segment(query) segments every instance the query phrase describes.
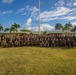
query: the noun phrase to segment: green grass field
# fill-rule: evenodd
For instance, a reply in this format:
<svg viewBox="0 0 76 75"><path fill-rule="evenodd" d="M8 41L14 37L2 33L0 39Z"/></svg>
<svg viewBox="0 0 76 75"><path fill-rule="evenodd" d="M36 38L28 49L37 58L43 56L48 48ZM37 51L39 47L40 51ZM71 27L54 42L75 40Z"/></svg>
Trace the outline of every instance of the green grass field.
<svg viewBox="0 0 76 75"><path fill-rule="evenodd" d="M0 75L76 75L76 48L70 48L72 49L66 48L47 48L31 47L18 47L14 48L0 48Z"/></svg>

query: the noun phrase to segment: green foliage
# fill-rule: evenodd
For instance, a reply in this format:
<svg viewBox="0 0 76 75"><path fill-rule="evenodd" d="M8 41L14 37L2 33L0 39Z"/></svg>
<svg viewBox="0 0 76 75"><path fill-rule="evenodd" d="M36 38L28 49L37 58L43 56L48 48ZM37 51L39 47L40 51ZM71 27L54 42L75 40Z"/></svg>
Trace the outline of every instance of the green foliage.
<svg viewBox="0 0 76 75"><path fill-rule="evenodd" d="M74 32L76 31L76 27L75 25L71 31Z"/></svg>
<svg viewBox="0 0 76 75"><path fill-rule="evenodd" d="M16 23L15 22L12 26L11 24L10 30L10 34L12 31L17 32L18 30L19 27L20 29L20 25Z"/></svg>
<svg viewBox="0 0 76 75"><path fill-rule="evenodd" d="M65 27L63 25L62 29L63 33L65 31Z"/></svg>
<svg viewBox="0 0 76 75"><path fill-rule="evenodd" d="M5 27L4 32L9 31L10 31L10 28L6 28Z"/></svg>
<svg viewBox="0 0 76 75"><path fill-rule="evenodd" d="M44 31L43 34L48 34L48 32L46 31Z"/></svg>
<svg viewBox="0 0 76 75"><path fill-rule="evenodd" d="M72 25L69 21L69 23L66 23L64 27L64 30L71 31L72 27Z"/></svg>
<svg viewBox="0 0 76 75"><path fill-rule="evenodd" d="M0 33L3 29L3 28L1 24L0 25Z"/></svg>
<svg viewBox="0 0 76 75"><path fill-rule="evenodd" d="M65 32L75 32L76 31L76 27L73 27L71 23L69 22L70 23L66 23L64 26L60 23L56 23L55 28L55 30L59 30ZM14 32L14 33L18 31L18 28L20 28L20 25L16 23L13 23L10 28L6 28L5 27L4 32L9 31L11 32L9 33L13 32ZM30 32L31 35L33 33L29 30L23 29L19 31L26 32ZM0 23L0 31L4 30L3 29L2 25ZM41 33L45 34L48 34L50 32L47 31L45 31ZM35 31L35 33L36 33L36 32Z"/></svg>
<svg viewBox="0 0 76 75"><path fill-rule="evenodd" d="M34 34L32 32L29 34Z"/></svg>
<svg viewBox="0 0 76 75"><path fill-rule="evenodd" d="M59 30L62 29L62 24L58 23L57 23L55 27L55 30Z"/></svg>
<svg viewBox="0 0 76 75"><path fill-rule="evenodd" d="M63 27L62 24L58 23L55 25L55 30L58 30L62 29L63 33L64 31L69 32L72 30L73 32L73 27L71 23L69 22L70 23L66 23Z"/></svg>
<svg viewBox="0 0 76 75"><path fill-rule="evenodd" d="M11 27L13 30L17 32L18 30L19 27L20 29L20 25L16 23L14 23Z"/></svg>
<svg viewBox="0 0 76 75"><path fill-rule="evenodd" d="M13 30L15 33L16 29L15 26L12 25L10 29L10 34Z"/></svg>

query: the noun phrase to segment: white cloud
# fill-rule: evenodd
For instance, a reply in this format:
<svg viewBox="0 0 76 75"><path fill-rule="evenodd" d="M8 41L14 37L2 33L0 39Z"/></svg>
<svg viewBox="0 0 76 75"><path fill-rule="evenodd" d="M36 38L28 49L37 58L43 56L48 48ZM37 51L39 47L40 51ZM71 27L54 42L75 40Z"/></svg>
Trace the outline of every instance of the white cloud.
<svg viewBox="0 0 76 75"><path fill-rule="evenodd" d="M72 12L72 10L68 8L64 7L59 7L54 10L50 11L45 11L41 13L40 17L42 22L47 22L53 20L58 19L58 17L67 15L68 14Z"/></svg>
<svg viewBox="0 0 76 75"><path fill-rule="evenodd" d="M75 26L76 26L76 22L73 22L72 25Z"/></svg>
<svg viewBox="0 0 76 75"><path fill-rule="evenodd" d="M38 7L37 9L35 5L34 7L29 8L27 8L33 12L37 12L38 11Z"/></svg>
<svg viewBox="0 0 76 75"><path fill-rule="evenodd" d="M42 32L43 31L50 31L54 30L54 26L48 25L50 24L42 24L40 28Z"/></svg>
<svg viewBox="0 0 76 75"><path fill-rule="evenodd" d="M76 8L72 8L72 9L68 7L61 6L59 7L55 7L54 10L49 10L51 11L46 10L40 13L40 18L41 22L48 22L52 20L72 20L76 19L75 12L76 12ZM35 6L29 7L31 6L27 6L25 7L20 9L18 12L21 12L22 15L26 15L28 11L28 15L30 16L30 19L29 18L28 21L27 19L26 26L31 26L31 25L32 20L38 20L38 8ZM60 0L59 3L62 3L63 6L65 4L63 0ZM29 20L30 20L30 24L29 21Z"/></svg>
<svg viewBox="0 0 76 75"><path fill-rule="evenodd" d="M71 20L76 19L76 17L71 15L75 15L74 14L76 10L76 9L72 8L74 9L71 9L67 7L61 6L63 7L58 7L53 10L47 11L47 10L40 13L40 18L41 22L48 22L52 20L57 20L55 19L64 20L64 19L67 20ZM30 17L34 20L38 20L38 8L34 7L36 6L32 7L26 6L26 9L31 12L30 13L31 16ZM25 15L25 13L22 14Z"/></svg>
<svg viewBox="0 0 76 75"><path fill-rule="evenodd" d="M26 9L29 10L29 6L26 6Z"/></svg>
<svg viewBox="0 0 76 75"><path fill-rule="evenodd" d="M22 9L19 9L17 13L21 13L25 11L25 8L20 8Z"/></svg>
<svg viewBox="0 0 76 75"><path fill-rule="evenodd" d="M66 2L66 6L71 7L73 6L74 0L67 0Z"/></svg>
<svg viewBox="0 0 76 75"><path fill-rule="evenodd" d="M22 15L26 15L26 12L22 14Z"/></svg>
<svg viewBox="0 0 76 75"><path fill-rule="evenodd" d="M1 13L0 11L0 15L3 15L10 14L14 11L2 11Z"/></svg>
<svg viewBox="0 0 76 75"><path fill-rule="evenodd" d="M30 18L29 18L26 23L25 25L27 26L31 26L32 19Z"/></svg>
<svg viewBox="0 0 76 75"><path fill-rule="evenodd" d="M65 0L67 1L63 0L59 0L56 4L55 2L55 6L61 7L62 6L70 6L68 7L76 6L76 0Z"/></svg>
<svg viewBox="0 0 76 75"><path fill-rule="evenodd" d="M71 20L76 19L76 16L71 16L75 14L76 10L75 8L71 9L67 7L61 6L62 7L58 7L53 10L48 11L46 10L40 13L40 18L41 22L49 22L49 21L58 19L61 20ZM37 9L34 5L33 7L26 6L26 8L29 12L30 10L31 16L31 18L34 20L38 20L38 7ZM63 2L63 0L58 1L61 2Z"/></svg>
<svg viewBox="0 0 76 75"><path fill-rule="evenodd" d="M50 31L54 30L54 26L52 26L49 24L41 24L40 29L40 31ZM38 31L38 27L29 27L26 29L34 31Z"/></svg>
<svg viewBox="0 0 76 75"><path fill-rule="evenodd" d="M76 16L66 16L61 18L62 19L68 20L72 20L76 19Z"/></svg>
<svg viewBox="0 0 76 75"><path fill-rule="evenodd" d="M40 18L41 22L48 22L52 20L58 20L56 19L61 20L72 20L76 19L76 16L74 16L76 11L76 8L71 9L67 7L61 6L62 7L57 7L53 10L47 11L49 10L46 10L40 13ZM33 7L27 6L26 5L26 10L29 12L30 16L31 19L34 20L38 20L38 8L34 6ZM23 13L22 14L22 15L26 15L26 12L25 12ZM20 10L23 11L25 9ZM61 0L60 1L61 3ZM64 0L62 0L62 1L63 1Z"/></svg>
<svg viewBox="0 0 76 75"><path fill-rule="evenodd" d="M15 0L2 0L3 3L11 3Z"/></svg>
<svg viewBox="0 0 76 75"><path fill-rule="evenodd" d="M38 13L38 8L35 6L32 7L26 6L27 11L30 11L31 15L31 19L32 17L35 21L36 20Z"/></svg>
<svg viewBox="0 0 76 75"><path fill-rule="evenodd" d="M67 1L66 5L70 7L76 6L76 0L71 0Z"/></svg>
<svg viewBox="0 0 76 75"><path fill-rule="evenodd" d="M54 5L57 6L64 6L65 4L66 3L62 0L60 0Z"/></svg>
<svg viewBox="0 0 76 75"><path fill-rule="evenodd" d="M73 4L73 6L76 6L76 0Z"/></svg>
<svg viewBox="0 0 76 75"><path fill-rule="evenodd" d="M37 18L38 12L38 8L35 6L29 7L31 6L26 6L26 7L19 9L17 13L21 13L22 15L26 15L27 12L30 16L31 14L31 18L33 18L35 20Z"/></svg>
<svg viewBox="0 0 76 75"><path fill-rule="evenodd" d="M26 6L26 9L29 11L33 12L37 12L38 10L39 9L35 6L29 7L31 6Z"/></svg>
<svg viewBox="0 0 76 75"><path fill-rule="evenodd" d="M35 21L38 15L38 10L35 6L32 11L31 16Z"/></svg>
<svg viewBox="0 0 76 75"><path fill-rule="evenodd" d="M72 2L68 2L66 5L70 7L74 6L73 5L73 2L71 1Z"/></svg>

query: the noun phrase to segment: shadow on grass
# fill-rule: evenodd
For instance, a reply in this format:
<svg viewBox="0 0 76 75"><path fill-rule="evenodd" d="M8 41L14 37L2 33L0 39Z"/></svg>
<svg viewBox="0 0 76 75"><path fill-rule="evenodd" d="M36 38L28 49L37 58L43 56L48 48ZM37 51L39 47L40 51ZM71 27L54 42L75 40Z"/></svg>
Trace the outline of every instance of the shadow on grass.
<svg viewBox="0 0 76 75"><path fill-rule="evenodd" d="M76 47L49 47L53 49L58 49L65 50L76 49Z"/></svg>
<svg viewBox="0 0 76 75"><path fill-rule="evenodd" d="M14 47L0 47L0 49L7 48L5 49L10 48L45 48L49 49L47 48L51 49L55 49L59 50L57 49L65 50L76 49L76 47L45 47L33 46L24 46L16 47L12 46Z"/></svg>

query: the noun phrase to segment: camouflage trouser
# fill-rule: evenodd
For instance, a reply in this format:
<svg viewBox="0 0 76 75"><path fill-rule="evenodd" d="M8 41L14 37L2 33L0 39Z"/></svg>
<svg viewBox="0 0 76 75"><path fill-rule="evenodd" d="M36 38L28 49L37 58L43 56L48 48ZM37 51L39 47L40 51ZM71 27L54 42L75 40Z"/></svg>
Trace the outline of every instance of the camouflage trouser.
<svg viewBox="0 0 76 75"><path fill-rule="evenodd" d="M30 41L27 41L27 46L30 46Z"/></svg>
<svg viewBox="0 0 76 75"><path fill-rule="evenodd" d="M39 45L38 41L35 41L35 46L38 46Z"/></svg>
<svg viewBox="0 0 76 75"><path fill-rule="evenodd" d="M30 41L30 46L33 46L35 44L31 41L33 40Z"/></svg>
<svg viewBox="0 0 76 75"><path fill-rule="evenodd" d="M75 40L74 46L76 47L76 42Z"/></svg>
<svg viewBox="0 0 76 75"><path fill-rule="evenodd" d="M50 45L50 44L47 40L45 43L45 47L49 47Z"/></svg>
<svg viewBox="0 0 76 75"><path fill-rule="evenodd" d="M45 46L43 41L40 41L39 44L40 47L44 47Z"/></svg>
<svg viewBox="0 0 76 75"><path fill-rule="evenodd" d="M55 41L52 41L51 43L51 47L55 47L56 46Z"/></svg>
<svg viewBox="0 0 76 75"><path fill-rule="evenodd" d="M7 45L7 43L4 39L1 43L2 48L3 47L6 47Z"/></svg>
<svg viewBox="0 0 76 75"><path fill-rule="evenodd" d="M14 43L12 41L8 41L10 42L7 42L7 46L10 47L14 46Z"/></svg>
<svg viewBox="0 0 76 75"><path fill-rule="evenodd" d="M19 41L15 41L15 46L19 46Z"/></svg>
<svg viewBox="0 0 76 75"><path fill-rule="evenodd" d="M0 41L0 45L1 47L1 43Z"/></svg>

